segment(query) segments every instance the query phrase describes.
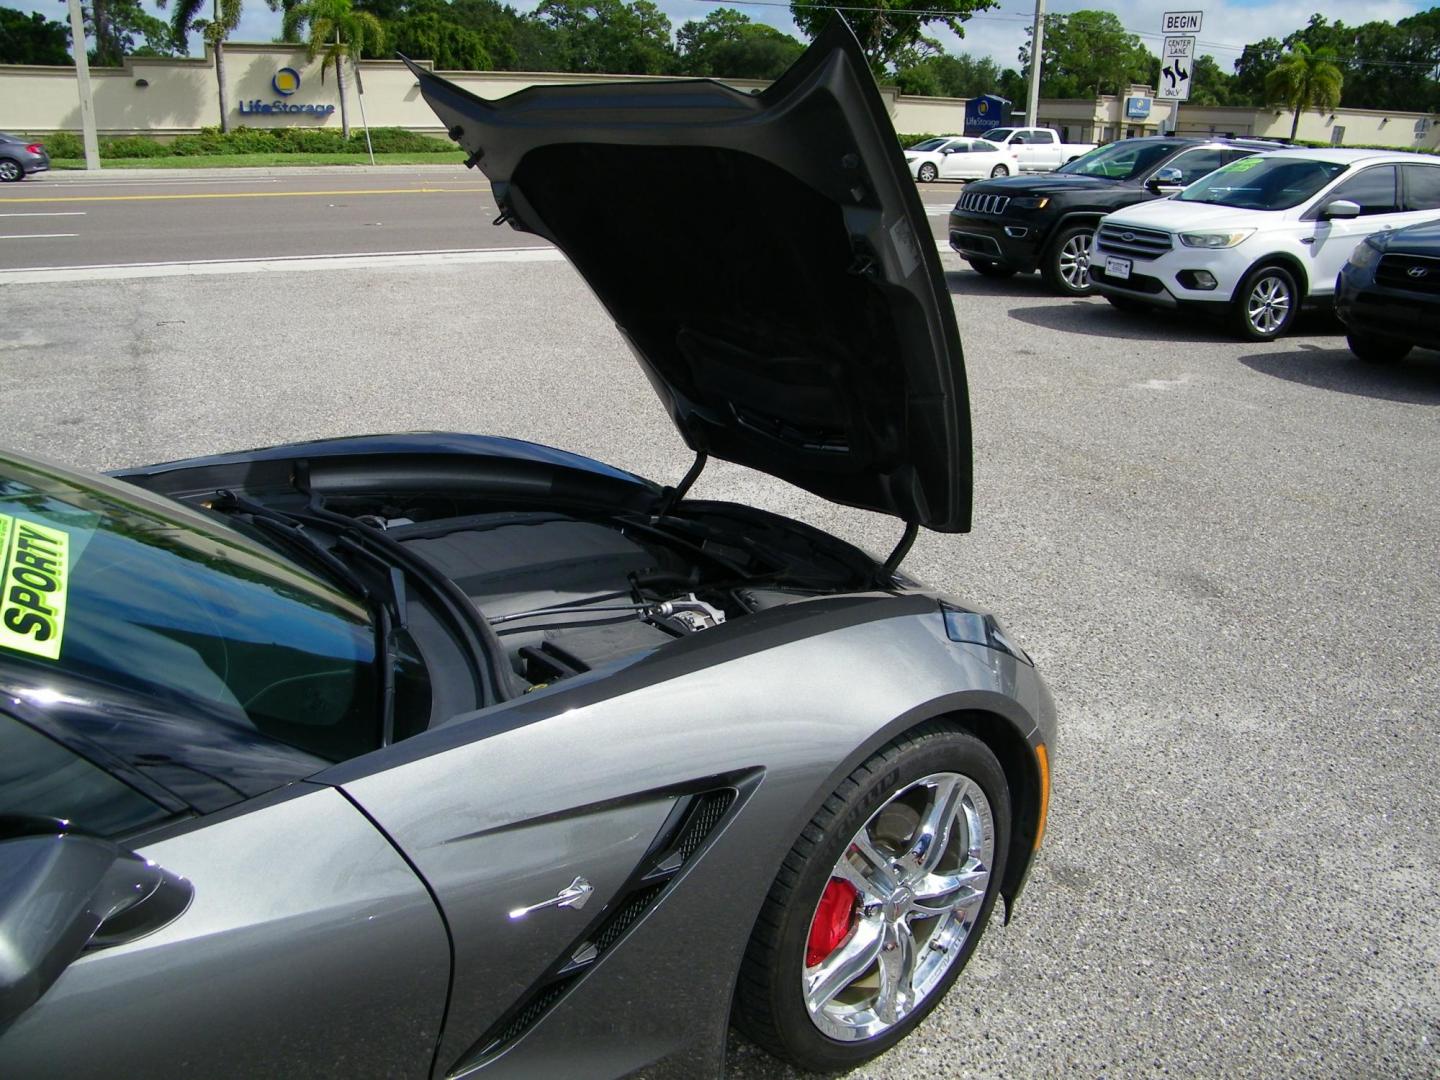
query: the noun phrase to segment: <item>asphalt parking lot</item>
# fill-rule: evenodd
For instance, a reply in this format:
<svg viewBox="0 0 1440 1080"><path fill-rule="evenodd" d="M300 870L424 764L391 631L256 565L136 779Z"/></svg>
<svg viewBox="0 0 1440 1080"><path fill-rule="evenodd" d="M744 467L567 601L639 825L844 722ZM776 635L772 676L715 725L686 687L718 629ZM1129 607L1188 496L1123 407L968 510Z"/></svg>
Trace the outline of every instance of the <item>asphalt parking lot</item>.
<svg viewBox="0 0 1440 1080"><path fill-rule="evenodd" d="M1062 717L1049 839L1012 924L993 927L948 1001L915 1035L856 1076L1435 1076L1440 1070L1440 795L1435 765L1440 695L1440 354L1420 353L1390 369L1354 362L1332 322L1315 317L1278 344L1239 344L1205 322L1122 315L1102 301L1050 298L1036 277L991 282L945 255L972 387L977 473L976 528L967 536L922 535L904 566L911 574L1000 613L1051 681ZM666 481L680 477L691 459L614 327L567 264L538 257L510 262L369 264L356 268L100 280L0 280L0 431L8 447L98 469L327 435L424 428L492 432L563 446ZM894 521L830 505L759 474L715 463L694 494L753 503L806 520L883 553L899 536ZM730 1056L734 1076L765 1079L789 1074L737 1037ZM941 211L956 187L923 193ZM0 247L1 267L28 266Z"/></svg>

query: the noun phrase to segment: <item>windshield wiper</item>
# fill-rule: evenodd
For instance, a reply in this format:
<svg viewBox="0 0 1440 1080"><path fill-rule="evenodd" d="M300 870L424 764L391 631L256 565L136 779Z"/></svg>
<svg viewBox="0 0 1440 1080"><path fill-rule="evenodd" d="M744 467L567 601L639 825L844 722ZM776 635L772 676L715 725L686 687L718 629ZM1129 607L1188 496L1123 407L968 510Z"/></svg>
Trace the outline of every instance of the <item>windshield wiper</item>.
<svg viewBox="0 0 1440 1080"><path fill-rule="evenodd" d="M360 576L306 529L303 520L246 499L227 488L217 492L211 507L222 512L244 514L255 526L308 556L327 571L330 576L374 609L381 688L382 747L393 743L396 652L395 625L405 626L406 622L403 576L398 568L386 566L392 595L385 601L378 600ZM358 544L353 547L368 555ZM342 534L338 541L343 543L347 538Z"/></svg>

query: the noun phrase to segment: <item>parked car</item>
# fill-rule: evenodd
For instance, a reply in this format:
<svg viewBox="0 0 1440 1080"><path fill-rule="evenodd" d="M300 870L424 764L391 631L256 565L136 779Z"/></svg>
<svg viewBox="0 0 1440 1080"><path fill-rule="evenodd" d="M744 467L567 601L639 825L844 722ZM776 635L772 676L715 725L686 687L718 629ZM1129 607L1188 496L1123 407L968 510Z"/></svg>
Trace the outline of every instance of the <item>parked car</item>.
<svg viewBox="0 0 1440 1080"><path fill-rule="evenodd" d="M1374 234L1357 246L1340 273L1336 289L1336 312L1346 327L1348 348L1360 359L1375 362L1394 362L1403 359L1415 347L1440 349L1440 220L1397 230Z"/></svg>
<svg viewBox="0 0 1440 1080"><path fill-rule="evenodd" d="M1168 199L1133 206L1105 217L1096 232L1089 261L1091 281L1112 303L1122 307L1187 307L1223 315L1240 337L1269 341L1288 332L1302 304L1332 304L1338 274L1358 243L1371 235L1440 217L1440 161L1430 155L1358 149L1287 149L1231 162Z"/></svg>
<svg viewBox="0 0 1440 1080"><path fill-rule="evenodd" d="M0 132L0 182L17 182L32 174L50 170L50 159L42 144L31 139Z"/></svg>
<svg viewBox="0 0 1440 1080"><path fill-rule="evenodd" d="M906 150L904 155L912 173L917 180L928 182L939 180L971 180L979 178L1008 176L1020 169L1014 154L1007 148L976 138L948 136L926 140Z"/></svg>
<svg viewBox="0 0 1440 1080"><path fill-rule="evenodd" d="M720 1076L731 1017L760 1044L813 1071L846 1069L896 1044L936 1006L966 965L1000 896L1013 903L1043 838L1055 709L1031 659L989 613L910 581L899 565L918 528L964 532L970 524L972 449L963 355L942 267L863 50L837 20L764 95L706 82L544 86L489 102L413 64L423 96L492 182L504 220L565 250L625 334L696 462L680 483L666 487L587 458L511 439L437 434L335 439L91 475L13 454L0 464L0 1070L6 1079L144 1076ZM901 541L887 559L770 512L687 496L708 455L745 465L837 502L893 516ZM715 209L714 228L690 229L697 200Z"/></svg>
<svg viewBox="0 0 1440 1080"><path fill-rule="evenodd" d="M1043 172L1050 171L1096 148L1094 143L1073 144L1063 142L1054 128L1032 127L1007 127L993 129L981 136L986 140L1015 152L1022 172Z"/></svg>
<svg viewBox="0 0 1440 1080"><path fill-rule="evenodd" d="M1212 138L1143 137L1112 143L1092 151L1044 176L1021 176L969 185L949 216L949 244L979 272L993 278L1039 270L1052 290L1062 295L1083 296L1091 292L1088 267L1092 235L1101 217L1108 212L1175 192L1224 163L1274 148L1264 143Z"/></svg>

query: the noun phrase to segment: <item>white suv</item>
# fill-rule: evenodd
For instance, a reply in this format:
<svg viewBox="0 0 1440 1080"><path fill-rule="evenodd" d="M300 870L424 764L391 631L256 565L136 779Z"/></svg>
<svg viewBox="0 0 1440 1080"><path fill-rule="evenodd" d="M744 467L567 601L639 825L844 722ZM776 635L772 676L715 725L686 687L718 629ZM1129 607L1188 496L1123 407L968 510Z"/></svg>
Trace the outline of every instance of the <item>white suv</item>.
<svg viewBox="0 0 1440 1080"><path fill-rule="evenodd" d="M1194 307L1225 314L1242 338L1271 341L1288 331L1302 303L1332 301L1338 273L1358 244L1370 235L1440 217L1440 159L1429 155L1353 149L1288 149L1232 161L1172 197L1130 207L1104 217L1094 235L1089 260L1090 281L1117 307Z"/></svg>

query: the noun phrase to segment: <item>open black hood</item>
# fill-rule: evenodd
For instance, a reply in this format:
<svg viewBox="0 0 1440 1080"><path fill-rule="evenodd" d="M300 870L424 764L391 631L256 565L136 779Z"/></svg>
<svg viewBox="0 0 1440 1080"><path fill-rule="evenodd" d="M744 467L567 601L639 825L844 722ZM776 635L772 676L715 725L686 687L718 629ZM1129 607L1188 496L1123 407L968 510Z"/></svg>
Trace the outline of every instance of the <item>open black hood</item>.
<svg viewBox="0 0 1440 1080"><path fill-rule="evenodd" d="M863 54L848 26L836 18L788 72L760 95L707 80L627 82L533 87L490 102L412 64L427 102L491 181L504 218L514 226L552 241L573 261L627 337L683 436L693 449L767 472L833 501L885 513L943 532L968 531L971 511L971 437L963 358L948 289L920 199Z"/></svg>

